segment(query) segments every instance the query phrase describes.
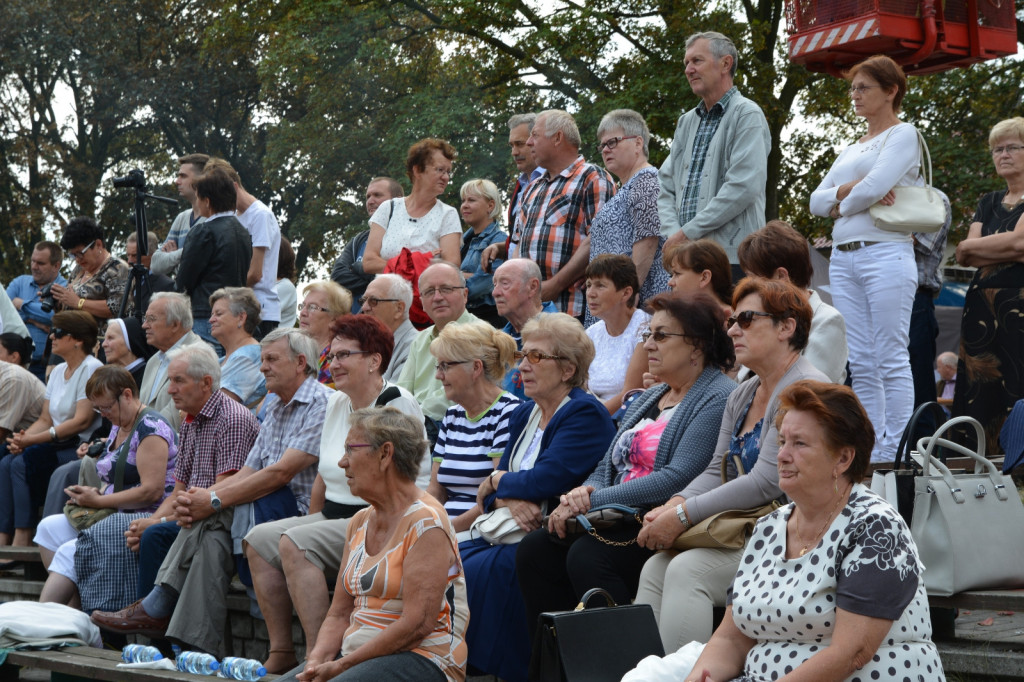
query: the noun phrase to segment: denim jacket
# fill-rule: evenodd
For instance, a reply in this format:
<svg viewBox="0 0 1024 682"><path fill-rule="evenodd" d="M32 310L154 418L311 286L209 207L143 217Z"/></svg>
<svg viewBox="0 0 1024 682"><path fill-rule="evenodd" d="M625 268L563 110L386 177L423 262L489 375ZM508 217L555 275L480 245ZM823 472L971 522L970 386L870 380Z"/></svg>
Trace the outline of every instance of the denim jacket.
<svg viewBox="0 0 1024 682"><path fill-rule="evenodd" d="M467 280L468 296L467 307L472 308L484 305L494 306L494 301L491 293L493 286L492 274L483 271L481 267L481 255L483 250L492 243L503 242L507 239L507 234L501 230L497 222L492 222L479 235L475 235L472 227L463 234L462 241L462 257L461 270L465 273L473 273ZM495 262L492 266L492 271L499 265Z"/></svg>

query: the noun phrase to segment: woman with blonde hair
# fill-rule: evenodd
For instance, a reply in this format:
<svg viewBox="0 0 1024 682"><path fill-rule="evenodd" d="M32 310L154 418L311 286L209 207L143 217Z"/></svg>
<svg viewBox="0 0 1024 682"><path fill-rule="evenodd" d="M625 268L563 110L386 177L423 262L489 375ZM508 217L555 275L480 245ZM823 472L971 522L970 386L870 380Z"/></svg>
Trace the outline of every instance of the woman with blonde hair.
<svg viewBox="0 0 1024 682"><path fill-rule="evenodd" d="M515 396L503 390L500 384L514 360L517 345L510 335L478 321L460 325L447 325L431 343L430 352L437 359L436 376L443 386L446 398L453 403L442 420L433 454L433 465L429 492L444 505L461 540L470 538L469 527L482 511L476 499L479 486L495 469L508 441L508 418L520 401Z"/></svg>
<svg viewBox="0 0 1024 682"><path fill-rule="evenodd" d="M506 241L508 235L500 229L499 222L503 209L498 189L494 183L485 179L472 179L463 184L460 193L462 199L461 212L463 220L469 227L463 234L460 254L462 258L461 269L467 283L468 293L467 310L497 328L503 327L506 322L497 312L491 292L493 287L493 269L497 266L492 264L490 271L484 271L481 264L481 254L486 247L493 243Z"/></svg>
<svg viewBox="0 0 1024 682"><path fill-rule="evenodd" d="M350 292L333 281L323 280L310 283L303 290L304 298L298 309L299 328L308 333L322 350L319 360L318 382L333 388L334 383L331 373L329 356L332 336L331 323L339 317L350 313L352 305L352 297Z"/></svg>

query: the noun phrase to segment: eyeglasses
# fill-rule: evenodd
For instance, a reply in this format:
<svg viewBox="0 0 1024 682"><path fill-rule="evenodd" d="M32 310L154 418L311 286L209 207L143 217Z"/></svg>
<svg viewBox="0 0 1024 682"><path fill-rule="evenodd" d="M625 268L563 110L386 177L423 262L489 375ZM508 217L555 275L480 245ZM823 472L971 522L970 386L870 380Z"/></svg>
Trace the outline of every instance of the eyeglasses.
<svg viewBox="0 0 1024 682"><path fill-rule="evenodd" d="M850 96L857 94L862 94L866 91L875 88L880 88L880 85L859 85L857 86L853 86L848 89L848 92Z"/></svg>
<svg viewBox="0 0 1024 682"><path fill-rule="evenodd" d="M439 167L435 167L434 170L438 175L445 176L451 178L453 173L452 169L443 168Z"/></svg>
<svg viewBox="0 0 1024 682"><path fill-rule="evenodd" d="M598 151L601 152L606 148L609 150L614 150L620 142L630 139L635 139L641 137L638 135L632 135L630 136L614 137L598 144Z"/></svg>
<svg viewBox="0 0 1024 682"><path fill-rule="evenodd" d="M363 296L358 299L359 305L366 307L376 307L379 303L386 302L396 302L400 299L390 298L379 298L372 296Z"/></svg>
<svg viewBox="0 0 1024 682"><path fill-rule="evenodd" d="M108 405L102 406L93 402L93 407L95 412L102 415L105 414L109 414L118 403L116 401Z"/></svg>
<svg viewBox="0 0 1024 682"><path fill-rule="evenodd" d="M661 330L649 330L642 333L641 336L643 343L647 343L648 339L652 338L657 343L662 343L669 337L680 337L688 339L688 335L680 333L672 333Z"/></svg>
<svg viewBox="0 0 1024 682"><path fill-rule="evenodd" d="M543 360L558 360L567 359L562 356L550 355L536 350L532 350L527 352L519 351L515 352L514 356L517 361L520 361L525 358L532 364L537 364Z"/></svg>
<svg viewBox="0 0 1024 682"><path fill-rule="evenodd" d="M999 156L1006 152L1012 154L1018 153L1022 150L1024 150L1024 146L1020 145L1007 145L1003 146L992 148L992 156Z"/></svg>
<svg viewBox="0 0 1024 682"><path fill-rule="evenodd" d="M320 312L330 313L333 311L330 310L312 303L308 304L303 303L298 305L297 309L300 314L303 310L307 310L311 313Z"/></svg>
<svg viewBox="0 0 1024 682"><path fill-rule="evenodd" d="M51 332L52 336L56 339L60 339L70 334L71 333L61 328L53 328Z"/></svg>
<svg viewBox="0 0 1024 682"><path fill-rule="evenodd" d="M358 448L371 448L376 447L372 444L366 443L356 443L350 444L346 443L344 446L344 453L347 457L352 455L352 451Z"/></svg>
<svg viewBox="0 0 1024 682"><path fill-rule="evenodd" d="M151 324L151 325L155 323L161 319L161 318L155 315L146 315L143 319L145 323Z"/></svg>
<svg viewBox="0 0 1024 682"><path fill-rule="evenodd" d="M436 293L440 293L443 296L448 296L457 290L465 289L467 287L461 286L445 286L431 288L420 292L421 298L432 298Z"/></svg>
<svg viewBox="0 0 1024 682"><path fill-rule="evenodd" d="M79 260L95 245L95 241L84 247L81 251L75 252L68 252L75 260Z"/></svg>
<svg viewBox="0 0 1024 682"><path fill-rule="evenodd" d="M445 374L449 371L452 366L468 363L473 361L470 360L466 360L462 361L448 361L440 362L435 365L435 371L440 373Z"/></svg>
<svg viewBox="0 0 1024 682"><path fill-rule="evenodd" d="M329 363L335 360L342 361L347 359L352 355L365 354L371 352L366 350L358 350L356 351L340 351L336 353L329 353L324 357Z"/></svg>
<svg viewBox="0 0 1024 682"><path fill-rule="evenodd" d="M760 311L748 311L740 312L737 316L729 317L727 321L727 328L730 328L734 325L739 325L740 329L746 329L750 327L755 317L764 317L773 318L774 314Z"/></svg>

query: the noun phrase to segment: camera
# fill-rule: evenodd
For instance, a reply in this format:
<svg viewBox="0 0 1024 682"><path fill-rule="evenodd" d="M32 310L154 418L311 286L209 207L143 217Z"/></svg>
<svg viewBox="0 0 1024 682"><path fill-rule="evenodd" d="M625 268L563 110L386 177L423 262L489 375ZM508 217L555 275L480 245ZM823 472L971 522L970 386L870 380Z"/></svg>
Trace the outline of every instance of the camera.
<svg viewBox="0 0 1024 682"><path fill-rule="evenodd" d="M112 182L115 188L134 188L145 189L146 185L145 174L139 169L132 169L126 176L113 178Z"/></svg>
<svg viewBox="0 0 1024 682"><path fill-rule="evenodd" d="M86 455L91 457L96 458L102 455L106 446L106 439L97 439L89 443Z"/></svg>
<svg viewBox="0 0 1024 682"><path fill-rule="evenodd" d="M43 312L48 313L52 312L56 304L55 300L52 293L52 282L46 285L39 290L40 305Z"/></svg>

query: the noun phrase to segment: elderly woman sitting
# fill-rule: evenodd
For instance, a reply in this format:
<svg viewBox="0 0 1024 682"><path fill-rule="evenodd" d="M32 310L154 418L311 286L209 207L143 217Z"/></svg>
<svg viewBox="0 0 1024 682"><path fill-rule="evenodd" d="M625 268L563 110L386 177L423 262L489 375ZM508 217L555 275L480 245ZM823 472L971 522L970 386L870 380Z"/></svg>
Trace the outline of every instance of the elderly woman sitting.
<svg viewBox="0 0 1024 682"><path fill-rule="evenodd" d="M211 307L210 322L211 333L224 349L220 390L233 399L249 408L255 414L267 392L265 379L260 370L261 363L260 346L254 335L260 325L260 303L252 289L245 287L224 287L215 291L209 298Z"/></svg>
<svg viewBox="0 0 1024 682"><path fill-rule="evenodd" d="M437 360L436 375L443 385L446 398L454 403L447 411L442 421L434 449L432 476L428 491L444 505L461 540L470 538L469 526L482 513L477 501L478 486L494 471L507 443L509 415L520 402L518 398L502 389L500 383L514 359L516 344L512 337L481 321L456 325L447 325L430 344L430 351Z"/></svg>
<svg viewBox="0 0 1024 682"><path fill-rule="evenodd" d="M566 536L566 521L597 506L612 503L649 509L662 504L676 491L688 485L710 463L726 402L736 384L722 373L734 362L733 344L726 333L722 310L710 296L699 293L679 295L660 294L647 304L654 312L644 345L651 364L663 382L651 388L633 402L623 418L619 431L597 468L582 485L563 494L559 505L551 514L547 527L530 533L518 546L517 571L531 631L543 611L570 610L588 589L601 586L619 603L632 602L643 565L653 552L634 543L641 527L635 523L601 532L602 540L586 535Z"/></svg>
<svg viewBox="0 0 1024 682"><path fill-rule="evenodd" d="M365 408L352 413L340 465L344 470L352 491L371 505L351 518L334 597L315 644L304 663L281 680L319 681L372 680L433 680L454 682L465 678L466 646L463 638L468 617L465 583L453 527L440 503L414 483L426 448L422 422L393 408Z"/></svg>
<svg viewBox="0 0 1024 682"><path fill-rule="evenodd" d="M688 681L790 679L829 680L943 680L942 666L930 636L930 617L921 564L914 540L899 513L860 483L868 466L875 433L863 407L849 388L812 381L792 383L780 396L778 469L780 487L793 502L758 522L733 581L725 617L693 669Z"/></svg>
<svg viewBox="0 0 1024 682"><path fill-rule="evenodd" d="M583 390L595 352L579 321L561 312L534 317L522 328L522 349L518 354L525 393L529 400L515 409L509 419L509 439L497 469L480 485L477 501L489 515L478 520L470 532L477 536L482 522L504 516L511 533L500 537L491 533L458 545L466 570L472 617L467 635L472 667L512 682L525 679L530 650L525 613L515 571L516 542L528 532L539 528L544 514L557 506L559 494L580 484L594 468L615 432L608 411L596 398Z"/></svg>

